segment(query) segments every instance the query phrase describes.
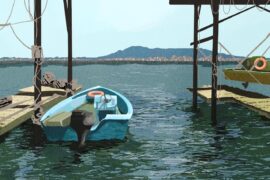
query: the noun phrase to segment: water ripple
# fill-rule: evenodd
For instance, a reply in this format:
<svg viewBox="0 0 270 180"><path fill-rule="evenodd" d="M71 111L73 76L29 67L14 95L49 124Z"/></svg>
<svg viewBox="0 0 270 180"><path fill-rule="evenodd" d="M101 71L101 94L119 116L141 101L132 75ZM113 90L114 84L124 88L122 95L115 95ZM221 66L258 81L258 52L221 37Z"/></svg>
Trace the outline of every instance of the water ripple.
<svg viewBox="0 0 270 180"><path fill-rule="evenodd" d="M0 180L9 177L13 179L125 179L246 179L250 178L259 179L269 179L270 145L270 122L262 118L256 113L236 104L230 103L218 103L218 128L212 128L210 120L210 105L199 100L200 111L195 114L191 111L191 94L185 89L191 86L191 78L192 65L133 65L129 64L120 66L106 65L97 65L75 66L74 75L85 88L97 85L107 86L121 92L130 99L134 107L134 115L129 124L129 130L125 141L117 142L88 142L83 151L77 149L75 143L49 143L43 135L38 135L33 132L33 127L29 121L0 139L0 152L1 156L0 171ZM21 67L0 67L0 77L11 78L6 81L0 81L0 96L16 93L13 91L31 84L32 72L32 66L25 66ZM200 67L200 84L210 84L210 67ZM54 72L58 77L62 78L66 76L66 69L62 66L46 66L44 72L49 71ZM18 79L14 82L11 72L16 72ZM227 83L224 79L220 78L221 83ZM262 88L258 90L264 92L266 88Z"/></svg>

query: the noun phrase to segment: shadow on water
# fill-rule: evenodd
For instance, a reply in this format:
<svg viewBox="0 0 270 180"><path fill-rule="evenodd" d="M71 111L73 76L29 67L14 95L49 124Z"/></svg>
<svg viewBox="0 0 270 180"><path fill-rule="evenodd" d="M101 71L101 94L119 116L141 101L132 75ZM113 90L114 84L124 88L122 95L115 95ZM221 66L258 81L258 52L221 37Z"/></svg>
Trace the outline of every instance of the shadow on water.
<svg viewBox="0 0 270 180"><path fill-rule="evenodd" d="M112 148L120 145L121 144L126 142L127 141L126 139L122 141L118 140L112 140L108 141L107 140L99 141L87 141L84 146L81 147L77 142L73 142L69 145L70 149L76 152L83 153L87 153L88 151L95 150L104 150Z"/></svg>
<svg viewBox="0 0 270 180"><path fill-rule="evenodd" d="M117 147L129 142L130 141L128 138L132 138L132 134L128 134L129 137L122 141L102 141L92 142L87 141L84 147L79 147L77 142L51 142L47 141L46 137L41 127L33 124L30 119L21 125L19 129L15 129L10 133L3 135L0 139L0 143L5 143L6 139L11 136L15 144L17 149L32 151L36 158L40 156L48 151L49 151L55 154L61 153L65 154L66 158L70 160L70 161L61 164L65 165L69 162L77 164L83 163L81 156L90 152L102 150L109 150L113 148L117 148ZM21 137L12 137L13 136L19 133L15 131L20 131ZM47 154L53 158L54 154ZM61 169L62 165L59 165L60 170ZM57 148L52 150L52 147ZM71 153L66 153L69 152Z"/></svg>
<svg viewBox="0 0 270 180"><path fill-rule="evenodd" d="M44 133L41 127L33 124L30 120L20 125L21 134L23 135L23 139L16 139L18 147L25 150L32 150L37 157L43 151L47 151L53 147L59 147L58 151L71 152L66 155L70 156L67 158L70 159L71 163L78 164L85 162L81 158L81 157L90 153L101 151L109 151L116 148L117 149L120 147L126 146L132 147L134 151L140 151L138 147L142 144L137 142L133 139L133 135L128 131L126 138L122 141L118 140L104 141L87 141L83 147L80 147L77 142L48 142ZM6 138L9 135L5 135ZM3 139L4 142L4 136Z"/></svg>
<svg viewBox="0 0 270 180"><path fill-rule="evenodd" d="M81 163L82 161L80 158L82 155L87 154L90 152L97 151L109 151L115 148L117 148L118 150L119 147L128 146L129 150L131 147L134 151L139 152L141 151L138 147L142 146L140 145L142 144L138 142L133 139L133 136L128 130L127 135L124 140L112 140L92 141L86 141L85 145L81 147L79 146L77 142L66 142L64 146L70 149L74 154L74 159L73 163Z"/></svg>
<svg viewBox="0 0 270 180"><path fill-rule="evenodd" d="M43 132L41 127L37 125L32 124L32 121L29 119L21 125L20 126L20 131L22 131L23 136L24 137L19 139L17 138L15 139L16 143L18 140L18 144L20 148L24 149L28 149L30 150L38 148L45 146L46 142L46 138ZM12 132L4 133L6 134L0 136L0 143L4 143L9 137L13 132L11 131ZM12 131L14 131L18 130L17 128Z"/></svg>
<svg viewBox="0 0 270 180"><path fill-rule="evenodd" d="M88 150L99 149L107 149L112 148L128 141L127 136L124 140L98 141L87 141L85 145L81 148L79 147L77 142L64 142L60 141L56 142L48 142L41 126L36 125L32 124L31 120L28 120L28 121L22 124L20 128L22 131L24 139L21 141L20 146L23 149L33 149L43 147L47 145L45 144L58 144L66 146L66 147L69 146L71 150L77 151L80 152L87 152ZM1 136L0 142L4 142L8 134ZM131 137L132 135L128 133L128 136Z"/></svg>
<svg viewBox="0 0 270 180"><path fill-rule="evenodd" d="M132 137L132 134L128 132L130 131L128 130L127 134L124 140L110 140L92 141L86 141L84 145L80 147L78 142L70 141L72 142L58 142L56 143L63 144L65 145L63 146L69 147L72 151L80 153L87 153L88 151L97 150L104 150L113 148L126 143L129 142Z"/></svg>
<svg viewBox="0 0 270 180"><path fill-rule="evenodd" d="M0 136L0 143L4 143L6 139L9 135L9 133L6 133Z"/></svg>
<svg viewBox="0 0 270 180"><path fill-rule="evenodd" d="M193 162L200 162L210 164L208 168L218 166L225 163L229 170L229 164L238 164L236 165L245 164L249 168L250 163L249 162L253 160L252 157L247 157L246 152L251 152L257 149L265 149L268 141L264 131L268 130L270 126L270 120L262 117L257 113L250 110L236 103L219 103L217 109L217 116L218 124L214 128L211 124L211 105L204 102L199 104L199 112L194 113L190 107L183 108L182 110L191 114L189 119L193 122L187 130L187 138L192 138L192 143L189 145L192 150L189 155ZM210 174L204 173L205 177L220 177L214 173ZM202 175L203 170L198 171L197 166L194 171L198 173L200 177L204 177ZM218 172L219 176L224 178L224 172ZM263 157L270 153L265 152L262 155ZM232 175L225 173L228 178ZM258 144L256 147L253 143Z"/></svg>
<svg viewBox="0 0 270 180"><path fill-rule="evenodd" d="M32 150L41 149L45 147L47 142L45 135L41 127L37 125L34 125L30 119L24 123L22 124L20 129L21 129L23 137L19 144L20 148Z"/></svg>

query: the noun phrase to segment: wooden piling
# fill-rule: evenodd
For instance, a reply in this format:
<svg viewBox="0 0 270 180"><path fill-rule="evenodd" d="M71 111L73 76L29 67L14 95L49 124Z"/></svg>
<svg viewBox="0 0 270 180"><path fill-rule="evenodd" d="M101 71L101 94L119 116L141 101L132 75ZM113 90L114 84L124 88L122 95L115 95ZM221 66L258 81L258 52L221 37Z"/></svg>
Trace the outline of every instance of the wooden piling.
<svg viewBox="0 0 270 180"><path fill-rule="evenodd" d="M72 76L72 1L70 0L68 0L68 4L69 24L68 41L68 80L69 88L72 89L71 85L73 77ZM69 93L68 96L70 96L73 94Z"/></svg>
<svg viewBox="0 0 270 180"><path fill-rule="evenodd" d="M194 6L194 38L193 55L193 111L196 111L197 109L197 96L198 78L198 44L198 27L199 13L198 4L195 3Z"/></svg>
<svg viewBox="0 0 270 180"><path fill-rule="evenodd" d="M41 47L41 2L42 4L41 0L35 0L35 7L34 20L35 18L34 25L34 45L38 47ZM35 58L34 69L34 77L35 75L34 84L35 82L34 89L34 100L35 98L37 105L41 100L41 63L41 58ZM41 111L41 109L40 108L37 108L34 113L35 118L39 118L38 114L39 115Z"/></svg>
<svg viewBox="0 0 270 180"><path fill-rule="evenodd" d="M67 77L68 85L67 89L72 89L71 85L73 77L72 76L72 43L72 1L70 0L63 0L64 4L65 14L66 22L68 37L68 79ZM68 97L72 95L71 93L68 93Z"/></svg>
<svg viewBox="0 0 270 180"><path fill-rule="evenodd" d="M217 67L218 49L218 40L219 22L219 2L217 1L213 1L212 7L213 21L213 36L212 63L212 82L211 97L212 95L211 102L211 116L212 124L215 126L217 123L217 112L216 114L217 108Z"/></svg>

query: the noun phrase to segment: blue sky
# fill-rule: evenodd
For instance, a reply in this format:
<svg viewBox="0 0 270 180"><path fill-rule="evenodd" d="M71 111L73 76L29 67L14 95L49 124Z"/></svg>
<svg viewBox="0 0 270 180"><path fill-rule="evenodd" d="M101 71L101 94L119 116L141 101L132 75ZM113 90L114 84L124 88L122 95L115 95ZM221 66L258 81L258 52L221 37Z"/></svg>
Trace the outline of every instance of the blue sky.
<svg viewBox="0 0 270 180"><path fill-rule="evenodd" d="M169 0L73 0L73 53L75 57L80 56L84 56L93 57L105 55L121 49L136 45L145 46L152 48L158 47L163 48L188 48L193 38L193 6L173 6L169 5ZM263 12L257 9L254 9L220 25L220 40L233 54L246 56L269 32L270 18L270 13ZM42 18L42 39L44 55L48 57L63 56L67 56L67 35L65 23L63 4L63 0L48 0L48 6ZM19 43L14 36L10 28L8 27L0 31L0 57L7 56L14 57L31 57L31 52ZM23 23L25 24L15 25L14 28L20 38L30 47L33 43L33 23ZM16 0L14 11L10 21L12 23L29 19L29 16L24 7L23 0ZM0 0L0 24L4 23L10 11L13 0ZM200 23L201 27L212 22L211 12L209 6L203 6ZM244 6L221 6L220 13L221 18L236 12ZM270 43L269 39L255 54L261 54L267 47ZM200 45L202 48L211 49L211 42ZM211 34L212 28L206 32L200 34L201 37L205 37ZM47 0L43 0L43 8L46 1ZM32 4L34 0L29 0ZM269 58L270 53L266 54Z"/></svg>

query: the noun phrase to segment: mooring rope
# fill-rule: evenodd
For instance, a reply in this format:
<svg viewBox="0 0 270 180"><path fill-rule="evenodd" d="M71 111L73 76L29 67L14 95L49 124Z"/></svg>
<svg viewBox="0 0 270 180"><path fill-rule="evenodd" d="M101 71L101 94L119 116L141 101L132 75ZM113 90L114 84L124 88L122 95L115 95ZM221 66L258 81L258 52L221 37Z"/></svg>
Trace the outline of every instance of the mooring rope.
<svg viewBox="0 0 270 180"><path fill-rule="evenodd" d="M255 3L255 0L253 0L253 3L256 7L257 10L261 12L265 11L265 9L270 2L270 0L269 0L265 3L263 8L260 8L260 6ZM262 7L262 6L261 7Z"/></svg>
<svg viewBox="0 0 270 180"><path fill-rule="evenodd" d="M38 114L34 114L31 119L32 119L33 123L36 124L40 125L40 119L44 113L43 109L41 105L42 105L42 101L38 102L37 102L40 97L41 97L42 93L41 88L40 90L35 82L35 79L37 79L41 81L41 79L39 79L37 75L38 75L40 70L38 72L38 65L41 65L43 62L43 52L42 54L41 61L39 62L35 62L37 63L35 75L33 78L33 82L34 86L38 91L38 96L34 101L34 113L37 110L41 111ZM65 99L68 95L69 94L74 94L74 90L71 88L75 88L75 82L75 81L70 84L71 89L67 88L65 88L65 95L59 95L59 97L64 97Z"/></svg>
<svg viewBox="0 0 270 180"><path fill-rule="evenodd" d="M263 52L262 56L266 56L264 55L269 51L270 47L270 44L264 52Z"/></svg>
<svg viewBox="0 0 270 180"><path fill-rule="evenodd" d="M251 76L252 76L255 81L257 81L258 84L263 85L255 76L251 73L250 72L247 68L246 70L246 67L242 65L242 67L240 68L242 68ZM229 53L229 55L234 57L234 55L220 42L219 41L220 46L228 53ZM225 73L224 75L226 76ZM229 77L228 79L230 79Z"/></svg>
<svg viewBox="0 0 270 180"><path fill-rule="evenodd" d="M48 0L46 0L45 8L43 10L40 16L36 18L34 18L31 12L30 1L28 0L28 4L27 5L25 0L24 0L24 4L26 11L27 11L30 18L30 20L22 21L14 23L9 23L9 20L12 14L15 4L15 0L14 0L12 8L9 16L5 24L1 24L0 26L2 26L1 29L2 29L7 26L11 26L10 27L14 35L19 42L25 47L30 50L32 50L32 58L34 59L38 59L38 61L35 61L36 66L35 70L35 74L33 78L33 82L34 88L38 90L38 95L34 100L34 110L36 113L38 109L40 113L36 114L35 113L35 117L32 117L33 123L36 124L40 124L40 122L39 121L43 113L42 107L41 106L41 102L38 102L39 99L41 99L41 89L39 89L35 81L37 80L41 81L41 79L39 79L37 75L40 73L41 69L39 68L42 64L44 60L43 51L42 52L42 47L36 46L32 46L32 48L25 43L24 43L22 39L18 36L13 27L13 25L15 25L28 22L35 22L42 17L45 12L47 8L48 2ZM36 27L38 25L35 23ZM37 34L34 35L37 36Z"/></svg>
<svg viewBox="0 0 270 180"><path fill-rule="evenodd" d="M4 24L7 24L9 21L13 13L14 8L16 0L14 0L12 6L8 17ZM0 26L0 31L4 29L6 26L2 26L1 28Z"/></svg>
<svg viewBox="0 0 270 180"><path fill-rule="evenodd" d="M0 24L0 26L5 27L5 26L16 25L26 23L37 21L39 19L43 16L47 8L48 2L48 0L46 0L45 6L43 10L42 11L41 16L37 17L36 19L32 19L28 20L20 21L13 23L8 23ZM31 11L30 13L32 14Z"/></svg>
<svg viewBox="0 0 270 180"><path fill-rule="evenodd" d="M252 0L252 4L251 2L250 4L251 0L248 0L246 4L240 5L244 7L243 8L239 8L235 2L235 0L230 0L230 2L228 6L229 6L229 9L226 13L224 6L225 8L225 3L224 5L225 0L220 0L219 3L219 4L223 4L223 10L224 14L229 14L230 10L231 10L231 6L234 6L236 10L241 11L247 8L247 6L251 5L255 5L258 10L261 11L263 11L258 7L257 6L257 2L256 4L255 0ZM214 14L218 14L220 12L218 11L214 11L213 6L215 0L211 0L210 7L213 15ZM265 8L270 2L270 0L269 0L264 4Z"/></svg>
<svg viewBox="0 0 270 180"><path fill-rule="evenodd" d="M217 90L219 89L218 86L219 87L218 83L219 84L217 79L214 77L218 77L218 73L221 71L218 70L218 66L215 64L213 64L211 58L209 61L216 71L213 71L212 75L211 80L213 79L213 83L216 84L217 84L217 88L217 89L214 87L211 88L215 88L213 89ZM198 43L197 48L197 52L199 52L203 57L203 58L207 60L208 59L204 52L202 51L200 47L200 43ZM220 95L218 91L217 92L217 97L216 97L219 102L219 95ZM200 23L200 18L198 18L198 27L200 26L201 22ZM198 32L198 39L200 39L200 32ZM221 85L220 84L220 89L221 89ZM217 62L218 64L218 60L217 58Z"/></svg>
<svg viewBox="0 0 270 180"><path fill-rule="evenodd" d="M31 8L30 3L31 5L30 0L28 0L28 4L27 5L25 0L24 1L24 6L28 14L30 19L33 20L34 18L34 17L31 12ZM28 6L28 7L27 8L27 6Z"/></svg>
<svg viewBox="0 0 270 180"><path fill-rule="evenodd" d="M249 4L250 0L248 0L246 6L245 4L243 8L238 8L234 1L235 0L232 0L232 4L238 11L242 11L242 10L246 9ZM255 6L254 0L253 3Z"/></svg>
<svg viewBox="0 0 270 180"><path fill-rule="evenodd" d="M41 69L40 67L43 63L44 58L43 57L43 51L41 47L39 46L33 46L32 49L33 60L35 61L36 66L34 76L32 80L34 87L34 89L37 89L38 93L38 95L34 100L34 115L32 116L32 120L34 124L38 124L39 126L40 122L39 121L41 117L43 114L43 110L41 106L41 100L39 103L38 100L42 98L41 97L42 93L40 88L37 86L36 81L37 80L41 82L41 80L38 76L38 75L41 71ZM37 115L35 112L38 111L40 112ZM38 56L39 54L40 56L40 57ZM34 60L37 59L39 60Z"/></svg>
<svg viewBox="0 0 270 180"><path fill-rule="evenodd" d="M35 19L34 19L32 14L31 12L30 1L28 0L28 8L25 1L26 0L24 0L24 4L25 8L28 13L30 17L30 20L22 21L14 23L8 23L13 13L13 11L15 4L16 0L14 0L13 3L10 13L6 21L6 23L2 24L0 24L0 30L4 29L6 26L10 26L11 29L14 35L19 42L25 47L30 50L31 50L30 46L29 46L25 43L23 41L17 34L14 29L13 25L15 25L23 23L31 22L35 22L42 17L45 12L47 8L48 2L48 0L46 0L45 6L42 12L40 17L38 17Z"/></svg>
<svg viewBox="0 0 270 180"><path fill-rule="evenodd" d="M30 50L32 49L27 45L26 46L26 42L25 44L21 38L19 38L19 37L16 33L12 25L8 26L10 27L14 35L19 42L25 47Z"/></svg>
<svg viewBox="0 0 270 180"><path fill-rule="evenodd" d="M266 37L252 50L246 57L248 57L258 49L270 36L270 33L268 33Z"/></svg>
<svg viewBox="0 0 270 180"><path fill-rule="evenodd" d="M244 66L242 64L245 60L246 59L260 47L270 36L270 33L268 33L266 37L260 42L259 43L245 58L236 65L236 68L240 68Z"/></svg>
<svg viewBox="0 0 270 180"><path fill-rule="evenodd" d="M223 3L222 9L223 9L224 14L228 15L229 14L231 10L231 6L229 5L229 7L228 11L225 11L225 6L227 6ZM230 0L230 4L232 3L232 0ZM224 2L226 0L221 0Z"/></svg>

